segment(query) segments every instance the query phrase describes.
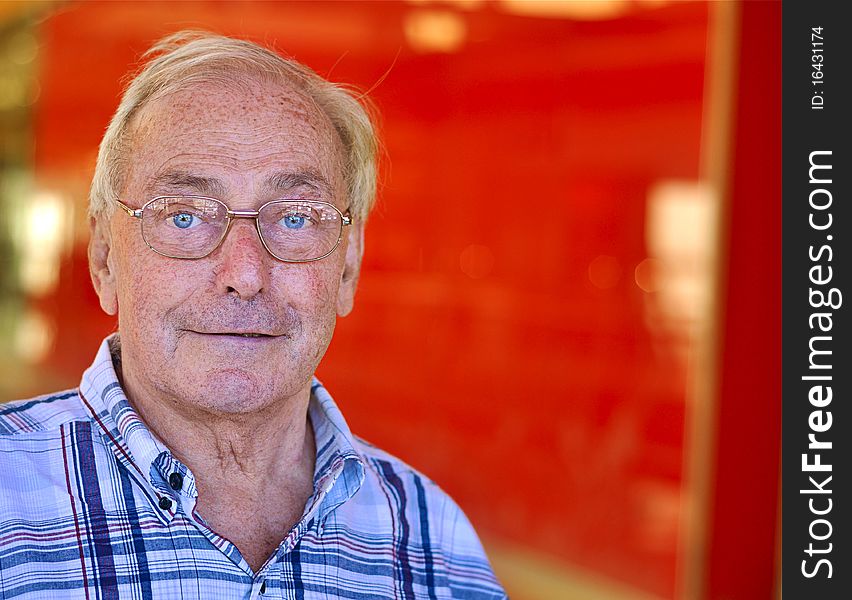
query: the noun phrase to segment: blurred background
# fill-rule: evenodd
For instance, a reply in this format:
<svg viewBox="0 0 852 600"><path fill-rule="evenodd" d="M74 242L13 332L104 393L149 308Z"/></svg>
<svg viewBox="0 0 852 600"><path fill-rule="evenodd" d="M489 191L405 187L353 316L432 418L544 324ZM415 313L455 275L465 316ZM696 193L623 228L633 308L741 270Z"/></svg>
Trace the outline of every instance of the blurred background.
<svg viewBox="0 0 852 600"><path fill-rule="evenodd" d="M319 373L357 433L426 472L460 503L480 533L499 576L514 599L754 599L780 597L777 554L780 547L780 3L643 0L413 0L379 2L0 2L0 402L74 386L116 321L101 313L88 276L86 201L98 143L118 101L125 75L153 40L182 28L201 28L271 44L330 78L368 90L379 110L386 151L378 206L369 223L364 268L354 313L341 321Z"/></svg>

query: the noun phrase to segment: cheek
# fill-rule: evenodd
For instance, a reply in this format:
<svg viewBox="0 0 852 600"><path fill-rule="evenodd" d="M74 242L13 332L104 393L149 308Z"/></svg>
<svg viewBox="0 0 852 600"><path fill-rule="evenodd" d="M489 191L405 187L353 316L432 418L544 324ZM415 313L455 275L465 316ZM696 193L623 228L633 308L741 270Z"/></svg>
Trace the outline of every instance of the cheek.
<svg viewBox="0 0 852 600"><path fill-rule="evenodd" d="M331 341L336 324L337 312L337 291L339 284L339 277L334 277L334 269L330 269L325 274L310 278L307 290L309 296L308 301L311 306L311 313L304 341L307 345L303 349L306 358L311 363L312 369L316 369L317 363L322 359Z"/></svg>
<svg viewBox="0 0 852 600"><path fill-rule="evenodd" d="M316 277L311 280L310 285L310 293L315 303L319 308L321 312L326 312L331 307L333 307L333 299L336 292L336 287L334 284L334 280L328 277Z"/></svg>
<svg viewBox="0 0 852 600"><path fill-rule="evenodd" d="M294 289L296 286L294 281L290 279L289 299L301 322L301 339L294 349L299 356L293 356L294 360L301 362L306 360L312 364L312 368L316 368L316 364L324 354L331 340L336 325L336 297L339 284L339 274L333 264L327 265L312 265L299 279L298 289Z"/></svg>
<svg viewBox="0 0 852 600"><path fill-rule="evenodd" d="M340 282L339 272L335 263L322 264L317 262L317 268L310 270L306 279L301 300L307 312L312 313L325 320L336 315L336 301L337 293Z"/></svg>
<svg viewBox="0 0 852 600"><path fill-rule="evenodd" d="M171 264L148 250L149 256L142 254L132 264L124 263L118 282L119 326L123 334L131 334L136 333L147 340L161 338L168 330L168 316L173 309L184 301L193 288L190 284L191 278L181 272L178 265Z"/></svg>
<svg viewBox="0 0 852 600"><path fill-rule="evenodd" d="M284 299L296 309L301 315L324 315L330 311L334 312L336 307L336 297L342 271L343 263L335 253L325 259L311 263L291 264L282 264L275 272L272 294L280 301Z"/></svg>

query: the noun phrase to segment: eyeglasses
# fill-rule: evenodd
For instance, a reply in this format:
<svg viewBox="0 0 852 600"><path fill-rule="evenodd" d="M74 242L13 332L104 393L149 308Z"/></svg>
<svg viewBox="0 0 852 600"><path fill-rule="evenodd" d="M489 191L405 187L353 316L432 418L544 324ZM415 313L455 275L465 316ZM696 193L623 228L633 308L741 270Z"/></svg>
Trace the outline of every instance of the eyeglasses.
<svg viewBox="0 0 852 600"><path fill-rule="evenodd" d="M212 198L199 196L161 196L151 200L138 209L131 208L118 200L114 200L129 216L140 219L143 240L155 252L167 257L182 259L200 259L212 253L224 239L234 218L254 219L257 232L262 244L271 255L280 261L297 263L315 261L326 257L336 249L342 238L342 228L352 223L352 218L328 202L284 199L267 202L255 211L233 211L220 201Z"/></svg>

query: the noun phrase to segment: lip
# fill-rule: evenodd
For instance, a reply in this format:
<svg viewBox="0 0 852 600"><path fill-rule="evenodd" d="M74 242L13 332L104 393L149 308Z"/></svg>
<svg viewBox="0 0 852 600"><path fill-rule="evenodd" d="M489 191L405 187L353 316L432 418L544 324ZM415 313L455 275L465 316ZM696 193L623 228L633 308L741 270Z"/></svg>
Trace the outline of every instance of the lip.
<svg viewBox="0 0 852 600"><path fill-rule="evenodd" d="M284 336L280 334L274 334L262 332L248 331L211 332L196 331L192 330L186 330L190 333L203 336L207 336L224 340L233 340L253 342L255 341L259 342L273 340Z"/></svg>
<svg viewBox="0 0 852 600"><path fill-rule="evenodd" d="M238 331L233 332L197 332L206 335L228 336L251 337L279 337L278 335L259 332L252 332L248 331L244 332Z"/></svg>

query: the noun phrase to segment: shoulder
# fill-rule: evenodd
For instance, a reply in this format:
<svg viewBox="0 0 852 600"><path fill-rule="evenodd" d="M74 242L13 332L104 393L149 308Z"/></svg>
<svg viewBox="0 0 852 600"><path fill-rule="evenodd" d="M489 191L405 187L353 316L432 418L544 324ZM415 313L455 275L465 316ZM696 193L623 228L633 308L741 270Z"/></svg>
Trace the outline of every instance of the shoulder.
<svg viewBox="0 0 852 600"><path fill-rule="evenodd" d="M505 593L498 582L478 536L468 518L456 502L435 482L402 460L358 437L354 437L354 445L364 461L366 469L363 491L370 496L369 504L376 507L384 506L397 533L406 539L409 548L414 554L422 550L427 561L433 565L435 577L441 579L450 589L454 598L505 599ZM379 515L385 511L379 510L374 515ZM374 520L373 527L379 524Z"/></svg>
<svg viewBox="0 0 852 600"><path fill-rule="evenodd" d="M426 481L434 485L426 476L399 458L358 436L353 436L353 445L358 453L369 463L374 464L386 463L396 473L419 478Z"/></svg>
<svg viewBox="0 0 852 600"><path fill-rule="evenodd" d="M93 440L89 432L92 422L85 410L75 389L27 399L0 404L0 531L15 531L16 523L43 523L46 515L67 515L68 504L65 492L71 465L75 459L70 452L66 457L66 448L81 448L80 439L92 440L90 456L94 456L97 439ZM94 478L94 462L88 461L85 466Z"/></svg>
<svg viewBox="0 0 852 600"><path fill-rule="evenodd" d="M367 471L367 478L373 477L383 486L387 486L391 488L410 489L419 495L428 496L431 504L439 503L443 505L449 503L455 505L452 499L431 479L401 459L357 436L353 436L353 445L364 461Z"/></svg>
<svg viewBox="0 0 852 600"><path fill-rule="evenodd" d="M353 445L364 461L367 473L365 479L372 479L382 487L408 496L409 504L413 503L423 510L427 510L436 516L451 513L462 512L456 503L438 484L418 470L399 458L357 436L353 436Z"/></svg>
<svg viewBox="0 0 852 600"><path fill-rule="evenodd" d="M61 425L77 421L88 420L88 415L81 403L78 390L74 389L40 396L34 398L9 402L0 404L0 436L4 437L36 432L43 432L58 429Z"/></svg>
<svg viewBox="0 0 852 600"><path fill-rule="evenodd" d="M440 545L450 552L459 544L474 543L473 551L478 552L478 538L463 511L450 495L431 479L399 458L355 436L354 444L365 465L365 476L361 491L362 495L369 495L371 504L386 507L394 517L408 522L413 529L424 528L420 534L431 537L432 542Z"/></svg>

